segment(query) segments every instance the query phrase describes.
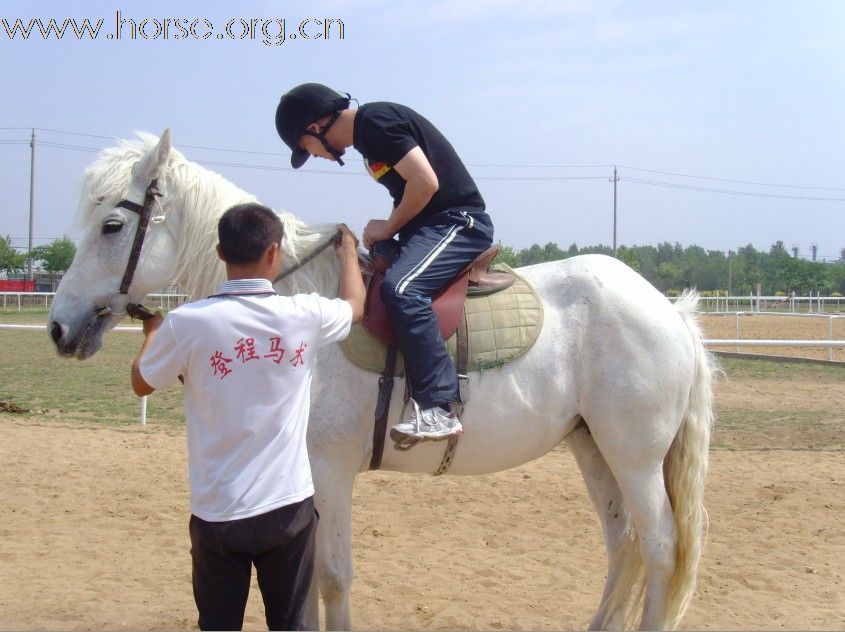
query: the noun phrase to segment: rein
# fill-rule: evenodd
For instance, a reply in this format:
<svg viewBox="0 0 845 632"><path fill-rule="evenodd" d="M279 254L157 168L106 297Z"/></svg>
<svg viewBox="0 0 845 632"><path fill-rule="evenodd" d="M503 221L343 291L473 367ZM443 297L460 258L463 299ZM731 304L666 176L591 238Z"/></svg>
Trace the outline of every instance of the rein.
<svg viewBox="0 0 845 632"><path fill-rule="evenodd" d="M342 233L338 230L326 241L321 244L305 258L279 274L272 283L275 283L285 278L291 274L297 271L315 258L331 245L338 242L341 237Z"/></svg>
<svg viewBox="0 0 845 632"><path fill-rule="evenodd" d="M98 317L103 317L121 313L115 311L110 304L113 297L117 295L127 295L137 267L150 219L155 198L162 195L157 186L157 179L153 179L146 190L143 205L124 199L117 203L116 207L121 207L139 214L139 220L126 268L118 291L109 296L103 308L95 308ZM126 307L126 312L132 316L143 319L151 317L151 313L140 305L129 303Z"/></svg>

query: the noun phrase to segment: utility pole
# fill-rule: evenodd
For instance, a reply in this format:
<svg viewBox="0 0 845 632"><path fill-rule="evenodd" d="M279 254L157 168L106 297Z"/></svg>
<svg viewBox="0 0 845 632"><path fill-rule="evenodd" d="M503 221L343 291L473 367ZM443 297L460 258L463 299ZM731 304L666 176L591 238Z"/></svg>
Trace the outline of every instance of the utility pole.
<svg viewBox="0 0 845 632"><path fill-rule="evenodd" d="M610 179L613 184L613 256L617 257L617 185L619 178L616 165L613 169L613 175Z"/></svg>
<svg viewBox="0 0 845 632"><path fill-rule="evenodd" d="M33 239L34 196L34 175L35 153L35 133L33 127L32 131L30 147L31 147L31 161L30 184L29 211L28 257L28 278L31 282L33 278L32 261Z"/></svg>
<svg viewBox="0 0 845 632"><path fill-rule="evenodd" d="M729 254L729 267L728 288L728 296L731 296L732 276L732 252L729 248L728 256Z"/></svg>

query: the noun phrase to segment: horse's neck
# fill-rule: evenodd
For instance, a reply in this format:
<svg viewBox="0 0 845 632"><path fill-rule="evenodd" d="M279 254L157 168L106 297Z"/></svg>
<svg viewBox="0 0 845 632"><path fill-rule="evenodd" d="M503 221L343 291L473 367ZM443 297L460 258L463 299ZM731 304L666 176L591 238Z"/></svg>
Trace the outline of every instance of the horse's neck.
<svg viewBox="0 0 845 632"><path fill-rule="evenodd" d="M225 279L225 267L216 255L216 246L218 242L217 227L218 220L227 209L236 204L257 201L255 197L237 187L221 176L190 163L186 169L175 175L169 185L173 190L167 194L176 200L173 211L178 214L180 224L178 239L179 243L175 282L188 294L191 300L212 294L221 281Z"/></svg>
<svg viewBox="0 0 845 632"><path fill-rule="evenodd" d="M182 287L191 300L213 294L220 282L225 279L225 267L216 255L217 225L220 216L233 205L248 202L257 202L257 198L233 185L221 176L191 164L189 169L175 176L171 184L176 191L174 209L179 215L181 226L179 232L180 245L177 260L175 283ZM316 292L324 296L336 296L339 282L339 269L333 249L329 248L297 272L276 284L277 290L286 295L304 292ZM335 232L336 226L307 226L288 213L281 216L285 235L283 245L283 270L305 258Z"/></svg>

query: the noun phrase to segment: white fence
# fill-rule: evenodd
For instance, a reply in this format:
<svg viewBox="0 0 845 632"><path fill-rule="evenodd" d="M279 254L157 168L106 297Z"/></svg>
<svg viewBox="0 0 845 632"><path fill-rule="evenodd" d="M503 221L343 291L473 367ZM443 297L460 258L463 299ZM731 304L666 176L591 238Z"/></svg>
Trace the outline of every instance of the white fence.
<svg viewBox="0 0 845 632"><path fill-rule="evenodd" d="M744 311L760 313L770 313L786 312L794 314L803 313L811 314L828 313L841 313L845 307L845 297L831 296L758 296L754 295L740 296L731 296L699 297L699 309L703 312L729 312ZM675 301L675 297L669 299Z"/></svg>
<svg viewBox="0 0 845 632"><path fill-rule="evenodd" d="M828 349L828 359L833 360L833 348L845 348L845 340L833 340L833 320L839 318L845 318L845 315L841 316L835 315L826 316L817 314L816 317L827 317L829 321L829 330L828 340L739 340L740 330L740 318L745 312L736 312L732 314L723 312L727 316L733 315L736 319L736 339L708 339L702 340L707 347L722 346L734 346L738 352L740 347L822 347ZM0 330L46 330L46 325L6 324L0 324ZM140 413L139 420L141 425L146 425L147 407L147 397L143 396L140 402ZM139 332L143 329L138 326L117 326L111 331L124 332ZM170 297L178 295L150 295L160 297ZM794 316L797 314L781 314L788 316ZM160 303L160 307L164 307L164 303ZM773 313L768 315L782 315Z"/></svg>
<svg viewBox="0 0 845 632"><path fill-rule="evenodd" d="M56 292L0 292L0 308L21 311L28 309L38 308L49 309ZM186 302L188 296L181 294L148 294L144 301L146 306L164 310L171 310Z"/></svg>
<svg viewBox="0 0 845 632"><path fill-rule="evenodd" d="M845 318L843 314L809 313L770 312L718 312L719 315L726 317L733 317L735 321L735 337L731 339L712 339L703 341L709 346L734 346L738 353L741 346L775 347L822 347L828 349L828 360L833 361L833 348L845 348L845 341L833 339L834 321ZM743 316L790 317L824 319L828 320L827 335L827 340L785 340L781 339L771 340L741 339L741 321Z"/></svg>
<svg viewBox="0 0 845 632"><path fill-rule="evenodd" d="M845 297L831 296L812 296L808 297L792 296L764 296L749 295L745 296L731 296L699 297L699 309L703 312L717 312L728 313L745 311L759 313L823 314L842 313L845 308ZM0 292L0 306L4 309L49 308L56 292ZM149 307L170 310L187 301L187 295L173 293L149 294L144 301ZM675 301L678 297L669 297L669 301Z"/></svg>

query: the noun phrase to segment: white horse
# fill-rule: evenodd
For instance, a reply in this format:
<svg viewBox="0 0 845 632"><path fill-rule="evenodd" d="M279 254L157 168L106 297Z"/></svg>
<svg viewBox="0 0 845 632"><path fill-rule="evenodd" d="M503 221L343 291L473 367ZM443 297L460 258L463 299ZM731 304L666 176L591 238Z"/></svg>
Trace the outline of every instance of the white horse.
<svg viewBox="0 0 845 632"><path fill-rule="evenodd" d="M541 296L545 317L540 337L529 352L503 367L470 376L471 399L463 415L465 429L450 471L452 475L493 473L537 459L564 441L575 457L603 528L607 552L607 583L590 628L619 628L633 625L642 607L639 626L650 630L676 627L693 594L706 523L703 500L712 422L712 363L692 314L698 299L690 294L675 307L630 268L608 256L584 256L519 269ZM99 350L103 334L119 322L123 305L176 282L194 298L211 294L225 273L214 252L217 218L231 205L255 199L218 175L186 160L170 143L169 130L160 139L147 135L103 151L84 174L80 213L86 229L74 261L60 285L50 313L50 334L60 354L85 359ZM350 364L338 344L321 352L313 384L308 442L320 514L315 581L324 599L326 628L351 629L350 592L353 575L351 551L351 499L355 476L369 468L377 377ZM127 296L117 294L139 217L116 204L122 199L141 204L151 180L158 179L160 194ZM276 286L279 292L314 291L336 296L340 270L331 248ZM284 256L288 265L303 258L335 230L335 226L309 226L284 213ZM385 449L382 469L433 473L441 462L446 442L428 442L405 452ZM313 585L308 610L309 624L318 627L319 594ZM395 389L391 410L401 410L401 389ZM96 315L104 305L110 305L112 314Z"/></svg>

